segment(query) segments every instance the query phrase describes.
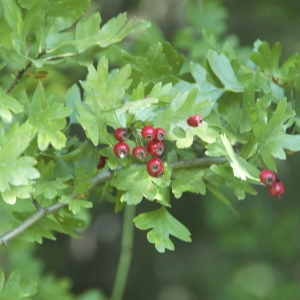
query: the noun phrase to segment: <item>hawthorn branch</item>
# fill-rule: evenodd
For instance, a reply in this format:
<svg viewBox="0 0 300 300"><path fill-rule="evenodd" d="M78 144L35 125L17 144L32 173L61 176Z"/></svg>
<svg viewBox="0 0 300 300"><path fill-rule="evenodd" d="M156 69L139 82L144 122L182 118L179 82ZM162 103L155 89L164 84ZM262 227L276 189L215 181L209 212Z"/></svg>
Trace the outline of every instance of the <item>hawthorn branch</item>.
<svg viewBox="0 0 300 300"><path fill-rule="evenodd" d="M7 245L7 242L20 234L40 220L46 216L55 212L63 208L65 205L58 202L43 208L41 207L33 214L28 218L18 225L11 230L7 232L0 237L0 246L5 245Z"/></svg>
<svg viewBox="0 0 300 300"><path fill-rule="evenodd" d="M14 78L14 79L11 84L6 91L7 94L11 92L15 87L21 79L26 71L31 67L32 63L32 61L27 61L27 62L24 68L20 69ZM44 50L37 55L35 59L38 59L46 53Z"/></svg>
<svg viewBox="0 0 300 300"><path fill-rule="evenodd" d="M227 162L228 160L223 156L219 157L208 157L191 159L181 160L175 161L171 163L171 168L174 170L183 169L187 168L187 169L191 168L208 167L215 164L223 164Z"/></svg>
<svg viewBox="0 0 300 300"><path fill-rule="evenodd" d="M15 87L21 79L26 71L32 66L32 61L28 60L25 65L25 67L19 70L13 80L9 87L7 88L6 93L9 94ZM74 56L77 54L75 53L66 53L64 54L58 55L53 57L49 57L45 58L45 61L51 61L63 58ZM42 51L37 55L35 59L39 59L40 58L45 54L46 54L46 51Z"/></svg>
<svg viewBox="0 0 300 300"><path fill-rule="evenodd" d="M43 207L35 205L38 210L17 226L0 236L0 246L7 245L8 241L23 233L27 229L48 215L54 213L59 210L64 208L68 205L57 202L46 207ZM226 157L206 157L204 158L199 158L183 160L172 162L170 165L173 170L193 168L200 167L208 167L215 164L223 164L227 162ZM90 189L91 189L100 184L103 184L104 182L112 177L114 171L107 169L93 177L92 180ZM142 166L140 164L136 164L131 166L133 168Z"/></svg>

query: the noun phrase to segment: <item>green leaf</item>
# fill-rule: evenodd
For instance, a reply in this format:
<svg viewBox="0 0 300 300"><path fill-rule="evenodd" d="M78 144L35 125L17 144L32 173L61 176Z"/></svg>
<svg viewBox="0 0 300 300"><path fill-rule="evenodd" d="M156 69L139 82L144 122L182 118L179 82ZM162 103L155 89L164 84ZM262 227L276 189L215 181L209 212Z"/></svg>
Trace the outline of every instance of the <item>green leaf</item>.
<svg viewBox="0 0 300 300"><path fill-rule="evenodd" d="M48 0L48 15L52 17L58 17L71 18L76 19L82 16L83 16L85 10L89 7L90 1L88 0L72 0L71 2L68 0L64 0L56 1Z"/></svg>
<svg viewBox="0 0 300 300"><path fill-rule="evenodd" d="M134 220L136 227L142 230L153 229L148 232L147 237L149 242L155 244L157 251L162 253L165 252L165 249L174 250L174 245L169 236L171 235L183 241L187 242L191 241L190 237L190 233L188 229L177 220L169 213L165 207L163 207L151 212L143 213L134 218Z"/></svg>
<svg viewBox="0 0 300 300"><path fill-rule="evenodd" d="M96 116L86 109L80 104L76 102L77 110L79 114L80 115L76 117L78 121L85 131L87 135L88 139L92 141L94 145L98 145L99 143L99 133L100 129L99 122L97 122Z"/></svg>
<svg viewBox="0 0 300 300"><path fill-rule="evenodd" d="M2 269L0 269L0 279L1 283L0 288L0 298L2 299L13 300L22 299L24 298L29 299L29 297L33 297L37 292L37 282L36 282L30 278L22 278L21 271L17 270L11 273L8 278L3 288L4 280L4 273Z"/></svg>
<svg viewBox="0 0 300 300"><path fill-rule="evenodd" d="M52 215L49 215L44 218L27 229L22 234L22 238L30 242L36 242L41 244L43 242L43 238L51 239L52 240L57 240L52 232L58 232L67 234L78 239L79 235L73 230L76 228L82 228L86 225L84 221L71 215L70 211L62 210ZM20 212L14 211L13 215L17 220L22 221L26 219L30 218L33 212ZM87 204L84 200L85 203L80 203L78 207L90 207L91 203ZM83 201L75 198L74 201L78 202ZM66 195L65 202L70 201ZM74 211L78 212L75 207L71 207ZM69 202L64 204L69 204Z"/></svg>
<svg viewBox="0 0 300 300"><path fill-rule="evenodd" d="M14 31L18 31L18 29L22 27L22 13L20 8L15 1L5 0L1 0L2 8L3 6L4 16L8 24Z"/></svg>
<svg viewBox="0 0 300 300"><path fill-rule="evenodd" d="M218 175L224 178L224 181L229 188L234 190L235 195L237 196L238 200L241 200L245 198L245 193L249 193L255 195L257 194L256 190L251 186L249 182L233 176L233 172L232 168L227 165L215 165L211 166L211 170ZM254 168L253 165L252 168ZM259 172L258 169L257 172Z"/></svg>
<svg viewBox="0 0 300 300"><path fill-rule="evenodd" d="M287 109L287 101L285 100L280 101L276 109L270 119L268 121L267 111L262 101L258 99L255 106L255 110L252 116L253 120L253 132L255 139L250 142L253 144L257 144L256 146L258 154L259 154L264 162L266 167L272 170L276 170L276 166L273 158L285 159L286 155L282 147L287 147L285 142L283 146L281 143L290 138L289 137L285 138L285 128L284 124L288 119L294 115L294 111ZM297 143L297 137L294 142Z"/></svg>
<svg viewBox="0 0 300 300"><path fill-rule="evenodd" d="M250 79L248 83L248 84L245 88L243 95L242 109L243 113L242 114L242 118L240 126L240 129L241 133L250 131L252 128L251 111L253 110L255 103L255 88L254 84Z"/></svg>
<svg viewBox="0 0 300 300"><path fill-rule="evenodd" d="M92 202L80 199L79 198L75 199L71 197L64 195L59 199L59 202L63 204L68 205L69 209L74 215L79 213L81 210L81 208L92 208L93 206Z"/></svg>
<svg viewBox="0 0 300 300"><path fill-rule="evenodd" d="M238 214L234 209L232 206L230 201L225 197L223 193L222 193L213 186L211 184L207 184L206 187L214 196L229 208L234 214L238 216Z"/></svg>
<svg viewBox="0 0 300 300"><path fill-rule="evenodd" d="M108 299L104 294L103 292L98 290L99 289L89 289L89 290L85 292L79 296L78 296L77 300L108 300Z"/></svg>
<svg viewBox="0 0 300 300"><path fill-rule="evenodd" d="M177 170L173 171L172 176L174 178L172 181L172 191L176 199L177 198L181 198L181 197L184 192L199 193L205 196L206 190L205 184L203 180L204 174L204 170L192 170L194 169L187 170L181 169L183 170Z"/></svg>
<svg viewBox="0 0 300 300"><path fill-rule="evenodd" d="M71 88L69 88L66 94L66 106L70 108L71 109L71 113L69 117L70 121L70 123L78 123L77 117L76 116L78 115L77 106L81 105L81 97L80 90L78 86L79 85L74 84Z"/></svg>
<svg viewBox="0 0 300 300"><path fill-rule="evenodd" d="M92 177L95 173L96 172L96 168L94 167L90 170L88 170L82 165L80 165L76 167L75 176L74 189L73 193L74 195L83 194L87 193L87 192L91 185L91 181ZM95 172L91 172L92 169ZM96 160L92 160L95 162L97 161ZM95 164L94 166L96 166L96 162Z"/></svg>
<svg viewBox="0 0 300 300"><path fill-rule="evenodd" d="M219 100L218 105L219 115L223 117L221 118L227 122L227 124L223 126L229 127L234 133L238 134L240 129L242 117L242 110L240 102L240 95L238 94L232 94L227 93Z"/></svg>
<svg viewBox="0 0 300 300"><path fill-rule="evenodd" d="M135 18L126 23L127 18L126 13L121 13L116 17L109 20L99 31L99 27L101 19L99 14L95 14L91 16L88 20L82 20L77 24L76 29L76 39L73 43L80 53L87 49L97 45L103 48L107 47L112 44L120 41L130 34L135 31L141 30L149 27L149 23L144 21L136 22Z"/></svg>
<svg viewBox="0 0 300 300"><path fill-rule="evenodd" d="M212 69L215 74L223 84L226 91L239 92L243 92L244 88L242 84L239 82L227 57L222 53L220 55L215 51L210 50L207 55L208 61Z"/></svg>
<svg viewBox="0 0 300 300"><path fill-rule="evenodd" d="M281 45L279 43L275 43L272 49L271 50L270 46L268 42L262 42L258 40L258 41L255 42L255 51L251 53L250 58L253 62L262 68L262 69L271 71L271 72L279 70L279 60L281 55L282 49Z"/></svg>
<svg viewBox="0 0 300 300"><path fill-rule="evenodd" d="M193 132L188 130L191 128L187 125L186 121L188 117L195 114L195 112L199 112L202 116L202 111L209 107L212 107L213 103L207 99L205 99L199 102L195 102L198 94L198 88L195 88L187 92L177 92L176 94L168 106L164 109L158 110L157 115L155 118L155 126L159 126L164 128L167 132L172 131L172 127L181 127L185 130L187 134L192 133ZM171 134L168 138L175 139ZM189 145L185 146L189 148Z"/></svg>
<svg viewBox="0 0 300 300"><path fill-rule="evenodd" d="M36 161L33 157L22 155L26 148L28 147L33 135L32 127L28 123L24 123L19 127L17 123L14 123L11 128L4 134L3 128L0 132L0 191L4 201L10 204L14 204L16 200L16 197L25 198L29 197L29 194L32 189L31 185L33 180L38 178L40 175L36 168L34 168Z"/></svg>
<svg viewBox="0 0 300 300"><path fill-rule="evenodd" d="M176 124L172 124L167 136L168 139L176 141L176 145L179 149L188 148L193 144L195 135L202 139L205 142L210 143L214 143L219 136L219 133L213 129L209 127L209 124L204 121L200 126L196 127L192 127L187 124L186 120L182 120L184 121L177 122ZM180 134L178 134L179 130L178 131L178 127L180 128L181 132ZM184 134L183 135L182 130L186 133Z"/></svg>
<svg viewBox="0 0 300 300"><path fill-rule="evenodd" d="M8 123L11 122L13 117L12 112L15 113L19 113L23 112L23 106L14 98L8 94L1 88L0 89L0 116L3 120L3 121Z"/></svg>
<svg viewBox="0 0 300 300"><path fill-rule="evenodd" d="M64 147L66 143L66 137L62 131L65 127L66 123L66 119L65 118L69 116L71 111L69 107L65 107L62 103L55 102L50 104L48 100L47 101L44 89L41 83L39 83L33 95L32 100L28 108L29 114L30 114L29 121L37 132L38 138L38 146L41 151L46 150L50 143L55 149L60 149Z"/></svg>
<svg viewBox="0 0 300 300"><path fill-rule="evenodd" d="M48 199L54 199L60 191L61 191L67 188L68 187L64 182L63 183L64 179L58 179L60 178L53 180L45 180L37 181L37 183L35 187L34 194L35 196L44 195L42 196Z"/></svg>
<svg viewBox="0 0 300 300"><path fill-rule="evenodd" d="M85 19L80 19L76 26L75 37L73 34L63 33L55 33L48 37L48 49L47 53L51 53L58 50L59 48L69 46L75 47L77 52L81 53L95 46L105 48L112 44L119 42L125 38L128 35L136 31L149 27L150 22L142 21L137 22L135 18L126 23L127 18L125 13L120 14L116 17L111 19L100 29L101 18L98 12L94 14L87 20Z"/></svg>
<svg viewBox="0 0 300 300"><path fill-rule="evenodd" d="M168 170L165 166L165 171L164 175L160 178L154 178L149 175L146 169L146 165L142 165L129 168L125 168L121 170L117 171L110 184L115 187L119 190L124 192L122 196L122 200L127 203L136 205L141 202L142 198L144 197L152 201L156 199L161 200L159 196L161 193L160 188L167 188L170 182Z"/></svg>
<svg viewBox="0 0 300 300"><path fill-rule="evenodd" d="M11 39L12 37L12 44L15 50L20 56L25 54L26 49L24 36L23 35L22 29L24 25L23 23L22 12L16 1L6 0L1 0L2 5L4 13L4 16L9 26L12 30Z"/></svg>
<svg viewBox="0 0 300 300"><path fill-rule="evenodd" d="M134 101L123 104L121 108L116 109L116 113L117 115L128 112L128 113L133 114L138 113L139 111L151 106L153 104L157 104L159 100L156 98L151 98L147 97L149 98Z"/></svg>
<svg viewBox="0 0 300 300"><path fill-rule="evenodd" d="M4 286L5 280L5 276L3 271L0 267L0 293L2 291Z"/></svg>
<svg viewBox="0 0 300 300"><path fill-rule="evenodd" d="M91 15L88 20L87 20L83 18L79 20L76 26L75 34L75 38L78 40L83 39L87 39L90 37L91 37L99 32L99 25L101 21L101 18L99 13L95 13ZM83 44L82 46L84 47L87 46Z"/></svg>
<svg viewBox="0 0 300 300"><path fill-rule="evenodd" d="M72 199L69 203L69 209L71 210L74 215L79 213L82 207L83 208L92 208L93 206L92 202L80 199Z"/></svg>
<svg viewBox="0 0 300 300"><path fill-rule="evenodd" d="M75 196L82 194L87 194L89 189L92 184L92 178L95 174L97 170L96 167L99 160L99 153L97 149L88 143L82 150L75 164L76 168L75 171L75 175L73 195Z"/></svg>
<svg viewBox="0 0 300 300"><path fill-rule="evenodd" d="M110 136L107 131L107 126L109 125L115 128L122 126L126 128L126 121L124 111L117 111L116 109L122 107L125 91L131 86L131 79L129 79L131 68L128 64L119 70L108 71L108 61L106 57L102 57L98 64L97 70L92 66L89 67L89 73L86 81L80 83L85 91L85 101L88 106L87 110L78 103L77 105L77 109L79 113L78 121L86 131L88 136L96 146L100 143L112 144ZM139 103L138 107L142 107L142 103ZM124 110L128 110L126 106Z"/></svg>
<svg viewBox="0 0 300 300"><path fill-rule="evenodd" d="M30 142L33 137L33 132L32 127L28 123L24 123L20 126L18 126L18 123L14 123L5 134L1 125L0 130L0 143L1 147L0 152L0 164L4 164L15 159L19 157L29 145Z"/></svg>
<svg viewBox="0 0 300 300"><path fill-rule="evenodd" d="M282 135L278 137L278 143L285 149L295 152L300 151L300 136L298 135L282 134Z"/></svg>
<svg viewBox="0 0 300 300"><path fill-rule="evenodd" d="M225 134L221 134L221 139L226 150L226 152L227 156L230 161L230 165L232 168L235 176L242 179L242 180L246 180L247 178L259 181L259 170L257 169L249 163L236 155L228 139Z"/></svg>
<svg viewBox="0 0 300 300"><path fill-rule="evenodd" d="M7 186L7 189L0 193L4 201L8 204L13 205L16 203L16 199L18 198L22 199L26 199L30 198L33 188L29 183L27 185L13 186Z"/></svg>
<svg viewBox="0 0 300 300"><path fill-rule="evenodd" d="M82 219L75 217L69 210L63 209L65 210L61 210L58 212L53 214L53 218L60 224L60 228L56 230L61 233L66 234L74 238L80 238L80 236L75 229L79 229L84 228L88 225L85 223L87 222Z"/></svg>
<svg viewBox="0 0 300 300"><path fill-rule="evenodd" d="M178 82L179 71L180 71L184 62L184 57L173 49L169 43L159 43L156 45L151 47L148 51L146 57L137 57L130 54L124 51L120 54L131 64L134 70L133 74L134 80L134 86L136 83L136 87L141 81L146 85L153 83L161 82L164 84L170 83L170 82L174 83Z"/></svg>
<svg viewBox="0 0 300 300"><path fill-rule="evenodd" d="M146 122L153 121L157 121L157 110L159 109L159 105L169 104L173 96L172 84L170 83L163 85L162 82L157 82L153 87L147 96L142 96L141 98L137 98L137 93L134 88L132 95L131 101L124 105L129 107L133 106L137 108L139 107L143 109L136 109L133 111L135 119L141 121ZM137 89L142 89L144 95L144 86L141 82ZM136 105L135 102L139 102ZM153 105L148 105L151 103ZM155 124L161 126L163 125ZM149 103L148 101L149 98Z"/></svg>
<svg viewBox="0 0 300 300"><path fill-rule="evenodd" d="M108 61L106 57L102 57L98 64L97 69L92 66L88 68L89 73L85 82L81 82L83 88L84 88L86 95L85 99L87 104L94 110L96 111L100 110L99 114L104 111L108 111L114 109L118 107L122 104L122 100L126 89L130 88L131 81L129 78L131 72L131 68L128 64L119 70L115 70L111 72L108 71Z"/></svg>
<svg viewBox="0 0 300 300"><path fill-rule="evenodd" d="M191 62L190 65L190 70L192 75L196 82L196 84L191 85L193 86L197 86L199 90L199 93L197 98L197 102L198 102L204 99L208 99L214 103L217 101L224 92L224 89L217 88L216 86L206 80L207 75L206 71L201 65L197 63Z"/></svg>
<svg viewBox="0 0 300 300"><path fill-rule="evenodd" d="M56 231L58 230L60 226L57 222L53 220L51 216L48 216L36 223L25 231L23 232L22 237L24 239L30 242L36 242L40 244L42 243L44 237L45 238L55 240L55 236L53 235L51 231L55 230ZM17 220L22 221L29 218L33 213L34 212L20 212L14 211L13 215Z"/></svg>

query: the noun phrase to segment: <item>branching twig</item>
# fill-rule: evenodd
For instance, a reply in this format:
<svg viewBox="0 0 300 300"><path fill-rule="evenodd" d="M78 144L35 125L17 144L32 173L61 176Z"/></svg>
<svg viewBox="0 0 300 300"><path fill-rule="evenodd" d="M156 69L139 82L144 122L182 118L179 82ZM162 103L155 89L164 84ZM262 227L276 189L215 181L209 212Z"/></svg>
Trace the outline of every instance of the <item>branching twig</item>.
<svg viewBox="0 0 300 300"><path fill-rule="evenodd" d="M46 207L37 206L37 211L31 215L28 219L25 220L17 226L0 236L0 246L7 245L8 241L19 235L44 217L57 211L67 206L59 202L58 202ZM200 158L184 160L173 162L171 164L171 168L174 170L186 168L201 167L207 167L214 164L223 164L227 162L227 159L224 157L207 157L205 158ZM92 180L91 189L96 186L103 183L107 180L112 177L113 171L107 169L102 172L96 175ZM136 167L140 167L142 165L131 165L132 168Z"/></svg>
<svg viewBox="0 0 300 300"><path fill-rule="evenodd" d="M42 208L39 203L36 199L32 199L32 202L33 204L36 208L38 210Z"/></svg>
<svg viewBox="0 0 300 300"><path fill-rule="evenodd" d="M15 87L21 79L26 71L31 67L32 63L32 61L27 61L27 62L24 68L20 69L14 78L12 82L8 88L7 87L6 93L10 93ZM37 55L35 59L38 59L47 52L43 51Z"/></svg>
<svg viewBox="0 0 300 300"><path fill-rule="evenodd" d="M36 212L17 226L15 227L11 230L7 232L0 237L0 246L5 245L7 245L7 242L20 234L40 220L47 215L48 215L65 207L65 205L58 202L44 208L40 207L37 212Z"/></svg>

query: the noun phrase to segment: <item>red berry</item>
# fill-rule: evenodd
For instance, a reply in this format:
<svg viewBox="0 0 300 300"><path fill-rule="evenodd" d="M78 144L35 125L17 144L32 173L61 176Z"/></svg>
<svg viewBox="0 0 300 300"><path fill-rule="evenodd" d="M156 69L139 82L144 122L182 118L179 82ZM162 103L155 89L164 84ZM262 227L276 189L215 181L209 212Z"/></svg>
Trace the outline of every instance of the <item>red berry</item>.
<svg viewBox="0 0 300 300"><path fill-rule="evenodd" d="M273 171L269 170L262 170L260 173L260 179L262 183L267 185L270 186L277 180L277 176L276 175Z"/></svg>
<svg viewBox="0 0 300 300"><path fill-rule="evenodd" d="M193 116L190 116L187 120L188 125L192 127L198 127L201 123L202 125L203 120L202 116L198 114L197 114Z"/></svg>
<svg viewBox="0 0 300 300"><path fill-rule="evenodd" d="M147 150L150 155L155 156L159 156L163 154L164 150L164 144L160 141L150 141L147 145Z"/></svg>
<svg viewBox="0 0 300 300"><path fill-rule="evenodd" d="M274 197L279 198L284 195L285 189L283 183L279 181L275 181L272 185L268 186L269 193Z"/></svg>
<svg viewBox="0 0 300 300"><path fill-rule="evenodd" d="M125 128L118 128L114 131L114 135L117 140L121 142L127 139L128 138L127 129Z"/></svg>
<svg viewBox="0 0 300 300"><path fill-rule="evenodd" d="M162 128L156 128L155 131L155 135L157 140L161 141L165 139L166 133L164 129Z"/></svg>
<svg viewBox="0 0 300 300"><path fill-rule="evenodd" d="M123 158L127 156L130 150L129 146L128 145L126 142L120 142L114 145L114 149L113 149L116 156L120 158Z"/></svg>
<svg viewBox="0 0 300 300"><path fill-rule="evenodd" d="M146 154L146 149L143 147L141 146L137 146L133 148L132 153L135 158L141 160L145 158L147 153Z"/></svg>
<svg viewBox="0 0 300 300"><path fill-rule="evenodd" d="M102 169L105 165L105 164L107 157L105 157L101 155L100 156L99 161L97 165L97 169Z"/></svg>
<svg viewBox="0 0 300 300"><path fill-rule="evenodd" d="M142 137L148 141L151 141L155 139L156 135L155 129L151 126L144 126L141 131L141 133Z"/></svg>
<svg viewBox="0 0 300 300"><path fill-rule="evenodd" d="M153 177L158 177L156 178L163 176L164 171L164 167L162 161L158 158L154 157L156 158L151 158L147 163L147 171L149 175Z"/></svg>

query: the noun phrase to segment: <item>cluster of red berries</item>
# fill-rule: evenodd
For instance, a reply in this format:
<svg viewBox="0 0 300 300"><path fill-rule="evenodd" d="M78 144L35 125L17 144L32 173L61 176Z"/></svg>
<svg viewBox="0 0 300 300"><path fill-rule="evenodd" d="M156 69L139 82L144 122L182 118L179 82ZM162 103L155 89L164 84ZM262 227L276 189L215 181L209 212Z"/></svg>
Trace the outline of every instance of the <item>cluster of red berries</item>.
<svg viewBox="0 0 300 300"><path fill-rule="evenodd" d="M279 198L284 195L285 189L285 188L283 184L278 177L277 174L270 170L267 170L265 169L260 172L260 179L262 183L268 186L268 190L270 194L274 197Z"/></svg>
<svg viewBox="0 0 300 300"><path fill-rule="evenodd" d="M164 146L163 141L166 135L165 129L161 128L155 128L151 126L147 125L142 128L141 133L139 133L145 142L145 146L141 145L137 145L132 149L132 153L133 157L139 160L145 160L148 153L151 157L147 162L147 170L150 176L155 177L160 177L164 174L164 169L163 162L157 157L162 155L164 151ZM127 128L117 128L114 132L114 137L118 141L114 146L113 150L115 155L120 158L125 158L130 152L130 148L126 141L129 135ZM104 166L106 160L100 157L98 166Z"/></svg>
<svg viewBox="0 0 300 300"><path fill-rule="evenodd" d="M164 151L164 147L163 140L165 139L166 133L163 128L155 128L149 125L145 125L139 133L146 143L146 146L141 145L137 145L132 149L132 153L133 157L139 160L145 160L148 153L151 157L147 162L147 170L150 176L155 177L161 177L164 172L164 167L162 161L157 157L162 155ZM129 136L129 129L120 127L114 131L114 137L118 141L114 146L113 150L115 155L120 158L125 158L130 152L130 148L126 141ZM188 125L192 127L197 127L202 124L203 120L202 116L198 114L191 116L187 119ZM107 158L101 155L100 156L99 161L97 167L99 169L103 168L105 164Z"/></svg>

